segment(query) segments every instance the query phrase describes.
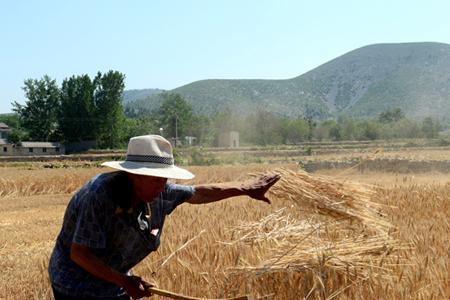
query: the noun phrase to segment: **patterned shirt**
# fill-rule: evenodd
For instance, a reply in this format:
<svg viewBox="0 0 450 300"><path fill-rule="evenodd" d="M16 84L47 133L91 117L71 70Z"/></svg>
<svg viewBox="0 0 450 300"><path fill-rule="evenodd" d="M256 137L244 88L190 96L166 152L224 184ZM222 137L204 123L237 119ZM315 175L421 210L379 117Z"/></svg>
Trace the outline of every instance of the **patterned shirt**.
<svg viewBox="0 0 450 300"><path fill-rule="evenodd" d="M82 268L70 259L70 245L74 243L88 247L99 259L112 268L123 273L128 273L130 269L159 247L162 230L166 215L170 214L175 208L193 195L194 187L171 184L167 184L164 191L148 205L142 204L134 210L130 208L132 187L125 172L113 172L98 175L93 178L74 195L67 206L61 230L58 236L49 264L49 273L52 284L56 290L67 295L82 297L110 297L123 295L125 291L121 288L111 283L98 279Z"/></svg>

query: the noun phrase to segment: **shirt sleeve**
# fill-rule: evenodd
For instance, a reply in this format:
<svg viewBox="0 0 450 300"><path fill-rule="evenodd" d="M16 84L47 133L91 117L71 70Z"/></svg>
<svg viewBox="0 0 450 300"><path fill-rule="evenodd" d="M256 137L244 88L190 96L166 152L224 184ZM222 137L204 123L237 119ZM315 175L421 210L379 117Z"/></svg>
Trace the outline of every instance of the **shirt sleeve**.
<svg viewBox="0 0 450 300"><path fill-rule="evenodd" d="M100 194L93 192L91 192L84 195L82 201L80 201L79 212L77 217L75 229L72 241L74 243L91 248L105 248L106 246L108 220L107 215L107 200L104 194Z"/></svg>
<svg viewBox="0 0 450 300"><path fill-rule="evenodd" d="M195 192L195 188L192 186L183 185L175 184L168 184L163 194L163 209L165 214L168 215L179 205L183 203L187 200L192 197Z"/></svg>

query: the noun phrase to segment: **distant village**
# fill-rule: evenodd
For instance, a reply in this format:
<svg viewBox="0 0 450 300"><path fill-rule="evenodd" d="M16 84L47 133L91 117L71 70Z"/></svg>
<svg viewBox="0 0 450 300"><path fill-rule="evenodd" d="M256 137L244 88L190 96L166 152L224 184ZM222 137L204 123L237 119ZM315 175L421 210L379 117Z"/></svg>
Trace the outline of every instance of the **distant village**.
<svg viewBox="0 0 450 300"><path fill-rule="evenodd" d="M8 137L12 130L7 124L0 122L0 148L1 146L0 156L48 156L61 155L86 151L91 149L90 147L95 148L95 143L80 143L67 145L67 146L59 142L24 141L19 143L13 143L8 141ZM235 131L230 131L219 135L218 143L218 147L223 148L239 148L239 133ZM169 139L174 146L195 146L196 138L192 136L186 136L183 141L173 138Z"/></svg>
<svg viewBox="0 0 450 300"><path fill-rule="evenodd" d="M0 122L0 145L1 149L0 156L29 156L52 155L58 155L65 154L65 149L64 145L58 142L23 142L15 144L8 142L8 136L11 132L11 130L7 124Z"/></svg>

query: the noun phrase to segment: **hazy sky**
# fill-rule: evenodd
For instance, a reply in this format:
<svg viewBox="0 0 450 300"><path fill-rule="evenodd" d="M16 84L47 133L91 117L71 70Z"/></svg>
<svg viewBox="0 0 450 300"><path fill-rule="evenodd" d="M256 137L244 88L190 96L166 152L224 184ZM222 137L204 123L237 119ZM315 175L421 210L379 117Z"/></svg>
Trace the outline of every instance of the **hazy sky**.
<svg viewBox="0 0 450 300"><path fill-rule="evenodd" d="M337 1L227 0L180 1L160 0L105 1L55 0L0 0L0 113L10 112L12 100L24 103L23 81L28 78L40 78L45 74L56 79L60 86L63 79L72 75L88 74L93 77L97 71L116 70L126 74L126 89L159 88L170 89L198 80L212 78L251 78L284 79L300 75L344 53L369 44L429 41L450 43L450 1L380 1Z"/></svg>

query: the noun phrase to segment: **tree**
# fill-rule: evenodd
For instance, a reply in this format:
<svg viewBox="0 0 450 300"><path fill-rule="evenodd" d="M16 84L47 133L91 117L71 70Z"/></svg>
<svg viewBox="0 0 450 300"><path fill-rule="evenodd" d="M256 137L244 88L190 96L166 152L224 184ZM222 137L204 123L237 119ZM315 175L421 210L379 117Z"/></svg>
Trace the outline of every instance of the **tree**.
<svg viewBox="0 0 450 300"><path fill-rule="evenodd" d="M330 127L329 136L334 140L338 141L342 139L342 135L341 132L342 130L340 124L336 123Z"/></svg>
<svg viewBox="0 0 450 300"><path fill-rule="evenodd" d="M21 126L29 133L29 137L33 140L43 141L47 141L55 137L57 129L57 119L60 103L60 91L56 84L56 81L45 75L41 80L29 79L25 80L23 89L27 100L25 106L13 101L13 109L19 116Z"/></svg>
<svg viewBox="0 0 450 300"><path fill-rule="evenodd" d="M334 120L326 120L322 122L321 122L318 127L316 127L314 131L314 135L315 139L319 140L319 141L332 139L331 138L331 133L330 133L332 128L338 128L338 123ZM340 139L340 133L335 131L335 135L336 134L338 139ZM333 138L336 139L336 136Z"/></svg>
<svg viewBox="0 0 450 300"><path fill-rule="evenodd" d="M312 141L313 133L314 129L317 125L315 121L314 122L314 118L318 116L316 110L310 107L306 107L304 116L304 120L307 122L309 131L308 134L308 141Z"/></svg>
<svg viewBox="0 0 450 300"><path fill-rule="evenodd" d="M389 133L390 131L390 137L393 138L417 138L421 137L422 134L420 126L415 120L412 120L404 118L392 124L385 124L384 129L384 131Z"/></svg>
<svg viewBox="0 0 450 300"><path fill-rule="evenodd" d="M379 114L379 122L384 123L388 123L397 122L405 117L404 113L402 112L400 108L396 108L391 110L389 109Z"/></svg>
<svg viewBox="0 0 450 300"><path fill-rule="evenodd" d="M61 104L58 118L59 120L59 129L66 141L79 141L96 139L96 123L95 119L96 109L94 99L94 84L91 80L88 75L76 76L78 77L73 76L63 81L61 91Z"/></svg>
<svg viewBox="0 0 450 300"><path fill-rule="evenodd" d="M23 131L19 129L13 128L10 133L7 137L7 141L14 144L18 144L23 141L29 139L29 137L26 132Z"/></svg>
<svg viewBox="0 0 450 300"><path fill-rule="evenodd" d="M96 106L97 136L97 141L100 148L112 148L120 146L122 139L124 122L125 118L122 103L122 95L124 88L124 83L125 75L117 71L111 71L102 75L99 71L94 80L94 101Z"/></svg>
<svg viewBox="0 0 450 300"><path fill-rule="evenodd" d="M155 118L151 116L146 117L136 118L129 118L125 119L124 128L124 133L123 137L122 142L126 143L131 137L143 135L154 134L159 134L159 127Z"/></svg>
<svg viewBox="0 0 450 300"><path fill-rule="evenodd" d="M3 114L1 115L0 116L0 122L5 123L9 127L13 129L16 128L17 130L20 126L20 120L18 114Z"/></svg>
<svg viewBox="0 0 450 300"><path fill-rule="evenodd" d="M340 139L343 140L354 140L357 135L357 127L353 118L349 117L340 117L338 121L338 122L340 126Z"/></svg>
<svg viewBox="0 0 450 300"><path fill-rule="evenodd" d="M427 117L423 120L422 124L422 128L421 128L423 133L426 138L437 138L438 136L439 131L441 130L441 126L439 122L434 120L430 117Z"/></svg>
<svg viewBox="0 0 450 300"><path fill-rule="evenodd" d="M258 109L255 113L251 115L247 118L250 125L252 134L248 137L249 141L253 141L255 144L264 146L267 145L280 144L282 141L282 137L280 133L281 123L281 118L270 112L263 109Z"/></svg>
<svg viewBox="0 0 450 300"><path fill-rule="evenodd" d="M380 124L373 121L367 120L368 121L361 122L358 127L362 128L362 135L360 139L363 139L374 140L378 139L380 135L380 130L379 125Z"/></svg>
<svg viewBox="0 0 450 300"><path fill-rule="evenodd" d="M199 144L212 144L213 139L214 139L213 135L213 131L211 128L211 121L208 117L200 115L193 115L188 126L187 133L189 136L193 136L197 138L196 143Z"/></svg>
<svg viewBox="0 0 450 300"><path fill-rule="evenodd" d="M183 136L187 134L188 127L192 120L193 115L193 111L191 106L181 95L172 93L162 93L163 100L161 104L159 112L160 118L160 123L164 130L166 136L171 137L178 138Z"/></svg>
<svg viewBox="0 0 450 300"><path fill-rule="evenodd" d="M310 138L310 124L306 120L298 118L296 119L282 118L280 122L280 136L281 134L283 144L298 143Z"/></svg>

